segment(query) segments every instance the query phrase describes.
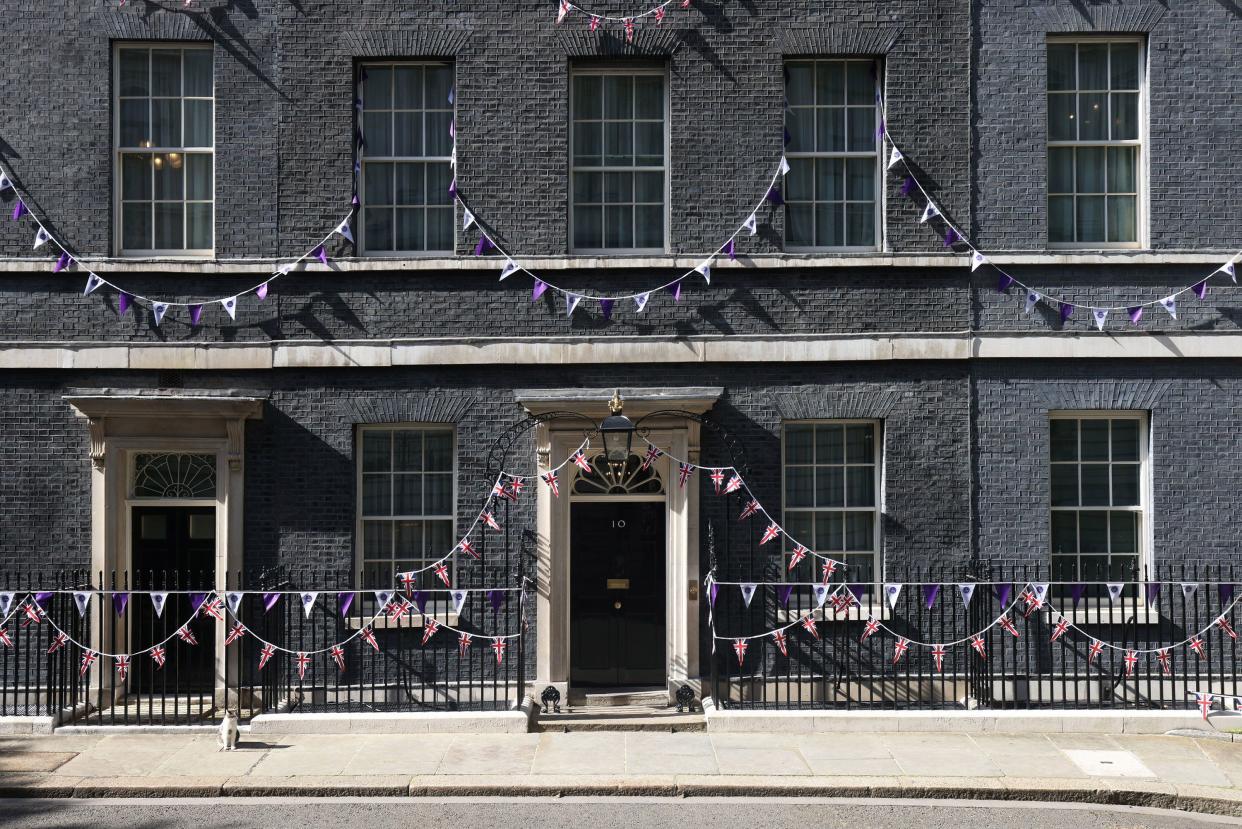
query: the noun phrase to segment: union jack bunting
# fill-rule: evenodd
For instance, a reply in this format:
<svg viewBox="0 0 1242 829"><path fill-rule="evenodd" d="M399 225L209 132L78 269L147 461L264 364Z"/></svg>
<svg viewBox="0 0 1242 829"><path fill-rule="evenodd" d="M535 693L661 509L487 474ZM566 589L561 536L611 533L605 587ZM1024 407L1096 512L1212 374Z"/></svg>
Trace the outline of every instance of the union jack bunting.
<svg viewBox="0 0 1242 829"><path fill-rule="evenodd" d="M261 649L260 654L260 658L258 668L260 672L275 654L275 646L270 643L265 643Z"/></svg>
<svg viewBox="0 0 1242 829"><path fill-rule="evenodd" d="M149 652L158 669L164 666L166 658L166 650L162 645L158 645L151 648Z"/></svg>
<svg viewBox="0 0 1242 829"><path fill-rule="evenodd" d="M1027 590L1022 593L1020 597L1026 606L1023 614L1024 618L1028 618L1043 606L1043 601L1036 596L1034 592Z"/></svg>
<svg viewBox="0 0 1242 829"><path fill-rule="evenodd" d="M200 605L199 612L220 621L224 621L224 605L222 601L219 597L214 597L209 601L207 601Z"/></svg>
<svg viewBox="0 0 1242 829"><path fill-rule="evenodd" d="M114 658L115 665L115 669L121 682L125 681L127 677L130 665L130 655L119 655Z"/></svg>
<svg viewBox="0 0 1242 829"><path fill-rule="evenodd" d="M938 644L933 646L932 650L932 654L937 673L943 673L943 660L946 653L945 645Z"/></svg>
<svg viewBox="0 0 1242 829"><path fill-rule="evenodd" d="M41 623L42 610L34 602L28 602L23 605L23 611L27 618L27 624L32 622L36 624Z"/></svg>
<svg viewBox="0 0 1242 829"><path fill-rule="evenodd" d="M1192 650L1196 653L1199 658L1205 658L1204 642L1199 636L1195 636L1190 640L1189 645Z"/></svg>
<svg viewBox="0 0 1242 829"><path fill-rule="evenodd" d="M650 467L652 463L664 454L664 452L655 446L650 446L645 454L644 458L639 468L645 471Z"/></svg>
<svg viewBox="0 0 1242 829"><path fill-rule="evenodd" d="M759 501L752 499L743 510L739 516L738 520L740 521L748 519L759 512L760 506Z"/></svg>
<svg viewBox="0 0 1242 829"><path fill-rule="evenodd" d="M767 543L781 535L782 530L776 523L772 523L764 532L759 543L763 545Z"/></svg>
<svg viewBox="0 0 1242 829"><path fill-rule="evenodd" d="M57 651L66 645L68 638L67 634L63 632L58 632L47 651L47 654L51 654Z"/></svg>
<svg viewBox="0 0 1242 829"><path fill-rule="evenodd" d="M589 31L593 32L596 31L600 23L601 18L597 15L591 15L589 26Z"/></svg>
<svg viewBox="0 0 1242 829"><path fill-rule="evenodd" d="M198 643L196 638L193 634L187 624L177 630L176 635L185 642L190 645L197 645Z"/></svg>
<svg viewBox="0 0 1242 829"><path fill-rule="evenodd" d="M5 647L10 648L13 646L7 626L3 628L0 628L0 641Z"/></svg>
<svg viewBox="0 0 1242 829"><path fill-rule="evenodd" d="M1157 659L1161 667L1162 674L1167 675L1171 675L1171 657L1168 648L1158 650L1157 655Z"/></svg>
<svg viewBox="0 0 1242 829"><path fill-rule="evenodd" d="M848 611L854 603L854 597L848 590L835 592L831 599L831 603L834 614L839 614Z"/></svg>
<svg viewBox="0 0 1242 829"><path fill-rule="evenodd" d="M476 560L480 558L480 556L468 538L464 538L458 543L458 548Z"/></svg>
<svg viewBox="0 0 1242 829"><path fill-rule="evenodd" d="M635 32L635 24L632 18L625 18L624 23L625 35L626 43L632 43Z"/></svg>
<svg viewBox="0 0 1242 829"><path fill-rule="evenodd" d="M1213 698L1211 694L1202 692L1195 692L1196 701L1205 721L1208 719L1208 715L1212 706Z"/></svg>
<svg viewBox="0 0 1242 829"><path fill-rule="evenodd" d="M817 640L820 638L813 615L806 615L801 621L801 625L806 630Z"/></svg>
<svg viewBox="0 0 1242 829"><path fill-rule="evenodd" d="M805 546L800 544L790 553L790 561L788 567L788 571L792 571L796 566L799 563L806 557L808 550Z"/></svg>
<svg viewBox="0 0 1242 829"><path fill-rule="evenodd" d="M407 596L411 596L413 588L417 585L417 575L413 572L405 572L399 574L399 579L405 591Z"/></svg>
<svg viewBox="0 0 1242 829"><path fill-rule="evenodd" d="M970 645L982 659L986 661L987 657L985 641L981 635L975 635L970 641Z"/></svg>
<svg viewBox="0 0 1242 829"><path fill-rule="evenodd" d="M500 531L501 527L493 515L490 511L484 511L480 517L484 524L493 530Z"/></svg>
<svg viewBox="0 0 1242 829"><path fill-rule="evenodd" d="M388 605L387 612L388 619L397 620L412 612L413 607L408 600L403 599L399 602L393 601Z"/></svg>
<svg viewBox="0 0 1242 829"><path fill-rule="evenodd" d="M679 487L684 487L694 468L690 463L679 463Z"/></svg>
<svg viewBox="0 0 1242 829"><path fill-rule="evenodd" d="M467 652L471 646L472 642L472 637L469 633L462 632L459 636L458 643L460 656L465 657Z"/></svg>
<svg viewBox="0 0 1242 829"><path fill-rule="evenodd" d="M739 639L734 639L733 648L738 659L739 666L743 665L745 655L748 648L748 643L746 639Z"/></svg>
<svg viewBox="0 0 1242 829"><path fill-rule="evenodd" d="M1127 651L1124 657L1125 667L1125 672L1126 676L1132 676L1134 672L1136 663L1138 662L1138 654L1133 650L1127 650Z"/></svg>
<svg viewBox="0 0 1242 829"><path fill-rule="evenodd" d="M892 660L892 664L897 664L905 655L909 647L909 640L903 638L899 638L894 645L894 652Z"/></svg>
<svg viewBox="0 0 1242 829"><path fill-rule="evenodd" d="M788 656L786 635L783 630L778 630L773 632L772 636L775 643L783 656Z"/></svg>
<svg viewBox="0 0 1242 829"><path fill-rule="evenodd" d="M494 638L491 645L496 657L496 661L499 666L502 663L506 649L508 646L507 640L500 638Z"/></svg>
<svg viewBox="0 0 1242 829"><path fill-rule="evenodd" d="M736 474L730 478L724 489L725 494L730 494L740 489L743 482L741 476Z"/></svg>
<svg viewBox="0 0 1242 829"><path fill-rule="evenodd" d="M496 496L504 497L505 493L505 486L501 480L497 480L494 485L491 494L494 498Z"/></svg>
<svg viewBox="0 0 1242 829"><path fill-rule="evenodd" d="M874 618L870 618L866 623L860 642L865 640L876 633L880 628L880 622Z"/></svg>
<svg viewBox="0 0 1242 829"><path fill-rule="evenodd" d="M99 654L91 650L87 650L83 653L80 665L80 677L84 677L97 659Z"/></svg>
<svg viewBox="0 0 1242 829"><path fill-rule="evenodd" d="M379 647L373 630L369 625L361 630L359 636L362 639L376 651L379 651Z"/></svg>
<svg viewBox="0 0 1242 829"><path fill-rule="evenodd" d="M827 585L837 569L837 561L830 559L826 559L822 566L822 583Z"/></svg>
<svg viewBox="0 0 1242 829"><path fill-rule="evenodd" d="M439 562L434 569L435 575L444 583L446 587L451 587L451 582L449 577L447 565L443 562Z"/></svg>
<svg viewBox="0 0 1242 829"><path fill-rule="evenodd" d="M427 618L420 645L425 646L432 636L439 631L440 626L437 620L433 618Z"/></svg>
<svg viewBox="0 0 1242 829"><path fill-rule="evenodd" d="M1089 664L1093 664L1103 650L1104 646L1101 641L1092 639L1089 648Z"/></svg>
<svg viewBox="0 0 1242 829"><path fill-rule="evenodd" d="M305 652L298 651L295 658L297 665L299 679L303 679L310 662L310 656Z"/></svg>
<svg viewBox="0 0 1242 829"><path fill-rule="evenodd" d="M1216 624L1233 640L1238 640L1238 635L1228 619L1223 615L1216 620Z"/></svg>
<svg viewBox="0 0 1242 829"><path fill-rule="evenodd" d="M559 486L557 474L553 471L551 471L541 476L543 481L548 485L554 497L559 497Z"/></svg>
<svg viewBox="0 0 1242 829"><path fill-rule="evenodd" d="M658 24L662 22L666 14L663 6L661 6L656 8L654 15L655 22Z"/></svg>
<svg viewBox="0 0 1242 829"><path fill-rule="evenodd" d="M345 653L343 648L338 644L331 646L330 651L331 656L338 666L339 671L342 672L345 670Z"/></svg>
<svg viewBox="0 0 1242 829"><path fill-rule="evenodd" d="M709 476L710 480L713 482L715 493L720 495L722 485L724 481L724 472L720 469L713 469Z"/></svg>
<svg viewBox="0 0 1242 829"><path fill-rule="evenodd" d="M521 492L525 486L525 479L518 477L514 477L507 488L507 491L512 495L512 500L516 501L520 496Z"/></svg>
<svg viewBox="0 0 1242 829"><path fill-rule="evenodd" d="M1050 642L1055 642L1067 632L1070 626L1070 622L1066 618L1061 618L1057 623L1051 637Z"/></svg>
<svg viewBox="0 0 1242 829"><path fill-rule="evenodd" d="M244 636L247 630L241 622L236 622L226 637L225 642L226 646L233 643Z"/></svg>
<svg viewBox="0 0 1242 829"><path fill-rule="evenodd" d="M558 10L557 23L560 24L570 12L573 9L570 0L561 0Z"/></svg>
<svg viewBox="0 0 1242 829"><path fill-rule="evenodd" d="M571 458L572 462L584 472L590 473L592 469L587 459L581 450L575 452Z"/></svg>
<svg viewBox="0 0 1242 829"><path fill-rule="evenodd" d="M1003 614L998 621L999 626L1004 630L1016 638L1020 638L1020 634L1013 622L1007 614Z"/></svg>

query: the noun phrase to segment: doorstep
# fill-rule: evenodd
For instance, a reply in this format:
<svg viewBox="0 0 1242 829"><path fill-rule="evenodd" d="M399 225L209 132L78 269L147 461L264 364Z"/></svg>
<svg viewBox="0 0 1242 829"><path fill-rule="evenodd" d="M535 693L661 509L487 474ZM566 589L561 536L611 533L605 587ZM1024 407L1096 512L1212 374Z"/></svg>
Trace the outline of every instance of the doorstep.
<svg viewBox="0 0 1242 829"><path fill-rule="evenodd" d="M1033 734L1065 733L1128 734L1158 735L1177 730L1209 732L1212 728L1198 711L1019 710L1011 711L912 711L806 710L802 711L720 710L710 696L702 700L708 733L754 732L807 733L850 732L911 732Z"/></svg>
<svg viewBox="0 0 1242 829"><path fill-rule="evenodd" d="M527 733L530 729L532 703L528 699L521 707L505 711L454 712L354 713L261 714L251 719L248 730L251 735L318 734L463 733Z"/></svg>
<svg viewBox="0 0 1242 829"><path fill-rule="evenodd" d="M37 735L49 735L53 733L56 722L55 716L0 716L0 736Z"/></svg>

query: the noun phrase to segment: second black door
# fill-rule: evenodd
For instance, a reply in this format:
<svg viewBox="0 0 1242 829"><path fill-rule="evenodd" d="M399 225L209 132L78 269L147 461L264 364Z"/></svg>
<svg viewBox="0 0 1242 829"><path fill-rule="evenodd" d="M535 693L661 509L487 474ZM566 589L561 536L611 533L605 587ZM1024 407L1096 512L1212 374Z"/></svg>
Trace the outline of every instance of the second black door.
<svg viewBox="0 0 1242 829"><path fill-rule="evenodd" d="M576 503L571 507L571 679L572 685L605 687L665 685L665 506L663 502L617 502Z"/></svg>

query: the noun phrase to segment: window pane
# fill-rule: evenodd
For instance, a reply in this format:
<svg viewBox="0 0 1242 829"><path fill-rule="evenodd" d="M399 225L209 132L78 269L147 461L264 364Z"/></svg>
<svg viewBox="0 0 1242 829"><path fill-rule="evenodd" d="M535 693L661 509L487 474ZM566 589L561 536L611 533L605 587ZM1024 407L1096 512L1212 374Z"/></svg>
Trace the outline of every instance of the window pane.
<svg viewBox="0 0 1242 829"><path fill-rule="evenodd" d="M634 163L633 155L634 149L633 142L634 126L632 122L625 121L621 122L604 122L604 163L608 165L629 166Z"/></svg>
<svg viewBox="0 0 1242 829"><path fill-rule="evenodd" d="M1104 218L1105 208L1104 197L1091 196L1093 197L1080 197L1077 202L1078 214L1078 242L1101 242L1106 240Z"/></svg>
<svg viewBox="0 0 1242 829"><path fill-rule="evenodd" d="M425 210L426 234L426 245L428 250L447 251L453 249L454 229L454 210L450 207L438 207Z"/></svg>
<svg viewBox="0 0 1242 829"><path fill-rule="evenodd" d="M1052 506L1079 506L1078 489L1078 466L1074 464L1054 464L1051 468L1051 484L1050 501Z"/></svg>
<svg viewBox="0 0 1242 829"><path fill-rule="evenodd" d="M845 551L868 551L874 549L874 539L872 525L874 515L870 512L853 512L845 514Z"/></svg>
<svg viewBox="0 0 1242 829"><path fill-rule="evenodd" d="M846 197L852 201L873 201L876 194L875 178L876 166L873 159L847 159L847 180Z"/></svg>
<svg viewBox="0 0 1242 829"><path fill-rule="evenodd" d="M452 177L452 172L448 163L429 163L423 165L426 182L426 200L429 205L451 206L453 202L448 192Z"/></svg>
<svg viewBox="0 0 1242 829"><path fill-rule="evenodd" d="M452 513L452 474L429 474L424 477L424 513L428 515L444 515Z"/></svg>
<svg viewBox="0 0 1242 829"><path fill-rule="evenodd" d="M846 506L851 507L871 507L875 505L875 483L874 476L875 468L871 466L847 467L847 483Z"/></svg>
<svg viewBox="0 0 1242 829"><path fill-rule="evenodd" d="M788 201L811 201L814 197L813 171L817 162L811 159L793 159L789 161L790 171L785 177L785 183L786 197Z"/></svg>
<svg viewBox="0 0 1242 829"><path fill-rule="evenodd" d="M425 203L425 165L421 163L402 163L393 165L395 178L394 192L394 203L400 205L421 205Z"/></svg>
<svg viewBox="0 0 1242 829"><path fill-rule="evenodd" d="M453 460L452 453L453 437L451 432L441 430L426 432L424 442L424 470L433 471L451 472L453 468Z"/></svg>
<svg viewBox="0 0 1242 829"><path fill-rule="evenodd" d="M583 166L599 166L602 162L602 125L597 122L592 123L575 123L573 141L574 149L574 163Z"/></svg>
<svg viewBox="0 0 1242 829"><path fill-rule="evenodd" d="M656 76L640 76L634 79L635 111L635 117L641 119L654 119L662 121L664 116L663 78Z"/></svg>
<svg viewBox="0 0 1242 829"><path fill-rule="evenodd" d="M1108 169L1108 193L1135 193L1137 188L1135 166L1136 150L1132 147L1111 147L1107 149Z"/></svg>
<svg viewBox="0 0 1242 829"><path fill-rule="evenodd" d="M789 110L786 114L786 125L790 138L786 151L792 153L803 152L809 152L814 150L814 116L815 110L810 108L797 108Z"/></svg>
<svg viewBox="0 0 1242 829"><path fill-rule="evenodd" d="M1108 138L1107 106L1109 97L1103 93L1079 93L1078 98L1078 108L1079 140L1100 140Z"/></svg>
<svg viewBox="0 0 1242 829"><path fill-rule="evenodd" d="M386 521L363 521L364 549L364 558L368 560L383 560L390 559L392 542L391 531L391 524Z"/></svg>
<svg viewBox="0 0 1242 829"><path fill-rule="evenodd" d="M584 173L580 172L574 174L574 204L598 204L603 202L603 173Z"/></svg>
<svg viewBox="0 0 1242 829"><path fill-rule="evenodd" d="M423 118L421 112L398 112L393 115L393 141L392 154L399 156L421 156L423 152ZM372 154L377 155L383 154L377 150Z"/></svg>
<svg viewBox="0 0 1242 829"><path fill-rule="evenodd" d="M154 198L158 200L163 199L182 199L184 194L184 172L182 168L184 161L179 154L158 154L153 157L154 185ZM173 155L177 156L175 160L169 157Z"/></svg>
<svg viewBox="0 0 1242 829"><path fill-rule="evenodd" d="M394 211L394 236L393 245L395 250L406 251L421 251L426 249L424 229L425 210L419 208L399 208Z"/></svg>
<svg viewBox="0 0 1242 829"><path fill-rule="evenodd" d="M424 525L424 558L431 560L437 559L449 552L453 546L452 535L453 525L451 521L427 521Z"/></svg>
<svg viewBox="0 0 1242 829"><path fill-rule="evenodd" d="M851 107L847 110L848 116L848 148L850 152L871 151L875 149L876 114L874 108Z"/></svg>
<svg viewBox="0 0 1242 829"><path fill-rule="evenodd" d="M836 466L825 467L816 467L816 507L845 507L844 498L844 468Z"/></svg>
<svg viewBox="0 0 1242 829"><path fill-rule="evenodd" d="M391 515L391 497L390 488L391 476L384 474L363 474L363 514L369 516Z"/></svg>
<svg viewBox="0 0 1242 829"><path fill-rule="evenodd" d="M151 103L151 139L154 146L161 147L174 147L181 146L182 139L181 124L181 101L176 99L153 99Z"/></svg>
<svg viewBox="0 0 1242 829"><path fill-rule="evenodd" d="M788 102L791 106L808 105L814 105L814 72L813 65L809 63L789 63L786 68L786 95Z"/></svg>
<svg viewBox="0 0 1242 829"><path fill-rule="evenodd" d="M364 222L365 244L368 249L376 251L391 251L393 247L393 209L386 207L382 208L368 207L364 209Z"/></svg>
<svg viewBox="0 0 1242 829"><path fill-rule="evenodd" d="M840 201L844 199L844 159L818 159L815 163L817 176L816 187L816 198L820 201Z"/></svg>
<svg viewBox="0 0 1242 829"><path fill-rule="evenodd" d="M422 490L423 476L419 474L396 474L392 476L393 482L393 514L398 515L422 515Z"/></svg>
<svg viewBox="0 0 1242 829"><path fill-rule="evenodd" d="M1112 455L1112 461L1137 461L1139 457L1139 421L1130 419L1119 419L1111 421Z"/></svg>
<svg viewBox="0 0 1242 829"><path fill-rule="evenodd" d="M427 112L425 116L425 153L432 157L447 157L451 155L453 143L453 137L450 132L450 125L454 114L450 112Z"/></svg>
<svg viewBox="0 0 1242 829"><path fill-rule="evenodd" d="M182 203L163 203L157 202L155 206L154 217L155 222L154 231L155 248L163 250L174 250L184 248L184 207Z"/></svg>
<svg viewBox="0 0 1242 829"><path fill-rule="evenodd" d="M144 49L121 49L119 53L119 66L120 78L118 95L123 96L145 96L149 94L149 76L148 51Z"/></svg>
<svg viewBox="0 0 1242 829"><path fill-rule="evenodd" d="M815 514L815 541L816 549L820 551L839 552L844 551L844 513L836 512L820 512Z"/></svg>
<svg viewBox="0 0 1242 829"><path fill-rule="evenodd" d="M825 247L840 246L845 245L844 221L845 205L841 203L820 203L816 209L816 245Z"/></svg>
<svg viewBox="0 0 1242 829"><path fill-rule="evenodd" d="M663 174L658 172L634 173L635 201L641 203L663 204Z"/></svg>
<svg viewBox="0 0 1242 829"><path fill-rule="evenodd" d="M363 118L363 136L365 144L365 155L375 157L383 157L392 155L391 127L392 116L389 112L365 112Z"/></svg>
<svg viewBox="0 0 1242 829"><path fill-rule="evenodd" d="M814 538L813 519L813 513L798 511L789 511L785 513L784 526L786 533L785 542L786 548L792 550L797 543L803 543L813 548L817 543Z"/></svg>
<svg viewBox="0 0 1242 829"><path fill-rule="evenodd" d="M212 121L213 103L209 100L192 100L185 102L185 146L192 147L211 147L213 143L213 128Z"/></svg>
<svg viewBox="0 0 1242 829"><path fill-rule="evenodd" d="M364 195L368 205L393 205L393 165L389 163L369 162L364 165Z"/></svg>
<svg viewBox="0 0 1242 829"><path fill-rule="evenodd" d="M122 147L134 147L149 146L143 143L149 139L149 116L150 104L147 99L120 101L120 129L119 142Z"/></svg>
<svg viewBox="0 0 1242 829"><path fill-rule="evenodd" d="M602 115L602 78L598 76L581 75L574 78L574 99L573 103L575 120L584 119L600 119Z"/></svg>
<svg viewBox="0 0 1242 829"><path fill-rule="evenodd" d="M1076 114L1077 102L1076 95L1069 93L1049 94L1048 99L1048 121L1049 139L1054 141L1067 140L1075 140L1077 136L1077 123Z"/></svg>
<svg viewBox="0 0 1242 829"><path fill-rule="evenodd" d="M627 205L619 207L605 207L604 214L604 247L633 247L633 208Z"/></svg>
<svg viewBox="0 0 1242 829"><path fill-rule="evenodd" d="M875 241L874 225L875 221L875 208L873 203L849 203L846 207L847 230L845 242L846 245L858 247L874 245Z"/></svg>
<svg viewBox="0 0 1242 829"><path fill-rule="evenodd" d="M860 61L852 61L847 64L847 89L848 93L847 102L852 105L873 105L875 98L875 81L872 64Z"/></svg>
<svg viewBox="0 0 1242 829"><path fill-rule="evenodd" d="M1137 90L1139 82L1139 48L1137 43L1111 43L1111 88Z"/></svg>
<svg viewBox="0 0 1242 829"><path fill-rule="evenodd" d="M814 469L810 467L787 467L785 471L785 503L787 507L814 507Z"/></svg>
<svg viewBox="0 0 1242 829"><path fill-rule="evenodd" d="M393 108L398 109L414 110L423 108L423 69L419 66L396 66L393 72ZM438 101L435 106L445 105L446 102Z"/></svg>
<svg viewBox="0 0 1242 829"><path fill-rule="evenodd" d="M1135 464L1117 464L1112 466L1112 506L1140 506L1139 483L1139 466Z"/></svg>
<svg viewBox="0 0 1242 829"><path fill-rule="evenodd" d="M633 173L604 173L604 202L612 204L619 203L629 203L633 201Z"/></svg>
<svg viewBox="0 0 1242 829"><path fill-rule="evenodd" d="M152 89L150 93L154 96L181 96L181 52L177 50L152 50L151 57Z"/></svg>
<svg viewBox="0 0 1242 829"><path fill-rule="evenodd" d="M1115 140L1133 140L1138 138L1138 93L1115 93L1110 96L1112 109L1111 138Z"/></svg>
<svg viewBox="0 0 1242 829"><path fill-rule="evenodd" d="M183 52L184 95L192 97L209 97L213 96L212 59L212 51L208 49L188 49Z"/></svg>
<svg viewBox="0 0 1242 829"><path fill-rule="evenodd" d="M1074 193L1074 150L1070 148L1049 148L1049 193Z"/></svg>
<svg viewBox="0 0 1242 829"><path fill-rule="evenodd" d="M1078 89L1083 90L1108 90L1108 43L1079 43L1078 48Z"/></svg>
<svg viewBox="0 0 1242 829"><path fill-rule="evenodd" d="M1102 512L1085 511L1078 514L1080 535L1080 549L1082 553L1106 553L1108 549L1108 513Z"/></svg>
<svg viewBox="0 0 1242 829"><path fill-rule="evenodd" d="M636 165L657 166L662 166L664 161L664 126L662 122L640 122L635 125L635 161Z"/></svg>
<svg viewBox="0 0 1242 829"><path fill-rule="evenodd" d="M1075 242L1074 225L1074 198L1070 196L1055 196L1049 198L1049 237L1051 242Z"/></svg>
<svg viewBox="0 0 1242 829"><path fill-rule="evenodd" d="M151 170L149 157L142 154L124 154L122 158L122 200L151 199Z"/></svg>
<svg viewBox="0 0 1242 829"><path fill-rule="evenodd" d="M390 471L391 432L376 430L367 430L362 433L363 472L379 472Z"/></svg>
<svg viewBox="0 0 1242 829"><path fill-rule="evenodd" d="M609 75L604 77L604 117L610 119L630 119L634 117L633 104L633 78L624 76Z"/></svg>
<svg viewBox="0 0 1242 829"><path fill-rule="evenodd" d="M1077 553L1077 513L1070 511L1052 512L1052 527L1051 532L1052 548L1053 554L1070 553Z"/></svg>
<svg viewBox="0 0 1242 829"><path fill-rule="evenodd" d="M1082 461L1106 461L1110 459L1109 448L1109 420L1086 419L1080 422Z"/></svg>
<svg viewBox="0 0 1242 829"><path fill-rule="evenodd" d="M1064 44L1048 44L1048 90L1071 90L1075 88L1075 71L1076 49L1074 44L1062 43Z"/></svg>
<svg viewBox="0 0 1242 829"><path fill-rule="evenodd" d="M635 234L634 245L639 248L658 248L663 247L664 240L663 225L663 207L659 205L639 205L634 208Z"/></svg>
<svg viewBox="0 0 1242 829"><path fill-rule="evenodd" d="M392 109L392 73L390 68L383 66L369 65L363 68L366 76L362 83L363 91L364 105L367 110L378 109Z"/></svg>
<svg viewBox="0 0 1242 829"><path fill-rule="evenodd" d="M815 242L814 233L814 208L810 205L804 205L788 204L786 210L786 233L788 244L792 246L814 246Z"/></svg>
<svg viewBox="0 0 1242 829"><path fill-rule="evenodd" d="M1108 242L1136 242L1136 196L1110 196L1107 200Z"/></svg>
<svg viewBox="0 0 1242 829"><path fill-rule="evenodd" d="M826 424L815 427L816 451L815 459L817 464L840 464L845 462L844 447L844 426L837 424Z"/></svg>
<svg viewBox="0 0 1242 829"><path fill-rule="evenodd" d="M785 463L812 463L814 459L813 454L813 441L814 427L807 425L790 425L785 427L784 437L785 441Z"/></svg>
<svg viewBox="0 0 1242 829"><path fill-rule="evenodd" d="M453 67L449 65L424 66L426 89L426 96L425 105L429 108L451 108L452 105L448 102L449 93L452 87L454 79Z"/></svg>
<svg viewBox="0 0 1242 829"><path fill-rule="evenodd" d="M404 429L393 432L393 471L404 472L412 472L421 471L423 467L423 433L417 430Z"/></svg>
<svg viewBox="0 0 1242 829"><path fill-rule="evenodd" d="M846 463L874 463L874 427L869 424L851 424L845 426L845 437Z"/></svg>
<svg viewBox="0 0 1242 829"><path fill-rule="evenodd" d="M1110 504L1109 466L1105 464L1084 464L1080 466L1081 476L1081 505L1086 506L1106 506Z"/></svg>
<svg viewBox="0 0 1242 829"><path fill-rule="evenodd" d="M1053 419L1049 421L1050 429L1050 457L1052 461L1072 461L1078 459L1078 421L1071 419Z"/></svg>
<svg viewBox="0 0 1242 829"><path fill-rule="evenodd" d="M597 249L603 247L602 217L602 208L595 207L591 208L575 207L574 212L574 247Z"/></svg>
<svg viewBox="0 0 1242 829"><path fill-rule="evenodd" d="M212 224L213 208L211 203L192 203L186 205L186 230L187 234L186 245L187 249L198 250L207 250L213 248L213 228Z"/></svg>
<svg viewBox="0 0 1242 829"><path fill-rule="evenodd" d="M422 558L423 549L423 522L404 520L393 522L394 534L394 556L398 559L406 559L398 565L399 569L413 566L417 562L409 560Z"/></svg>
<svg viewBox="0 0 1242 829"><path fill-rule="evenodd" d="M843 63L839 61L821 61L816 65L817 77L817 106L838 106L845 104L845 75Z"/></svg>
<svg viewBox="0 0 1242 829"><path fill-rule="evenodd" d="M1138 513L1115 511L1110 513L1111 537L1111 553L1132 554L1138 552Z"/></svg>
<svg viewBox="0 0 1242 829"><path fill-rule="evenodd" d="M136 250L147 250L152 248L152 229L151 218L152 208L149 202L132 204L124 204L122 210L122 246L127 249Z"/></svg>
<svg viewBox="0 0 1242 829"><path fill-rule="evenodd" d="M816 149L821 152L842 152L846 151L845 136L845 110L841 108L822 108L816 110L817 124L817 144Z"/></svg>

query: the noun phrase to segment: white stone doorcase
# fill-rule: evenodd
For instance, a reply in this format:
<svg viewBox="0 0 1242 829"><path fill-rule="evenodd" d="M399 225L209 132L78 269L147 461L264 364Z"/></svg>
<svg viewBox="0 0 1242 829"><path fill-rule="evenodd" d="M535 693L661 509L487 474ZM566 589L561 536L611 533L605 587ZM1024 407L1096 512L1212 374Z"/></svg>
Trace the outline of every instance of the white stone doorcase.
<svg viewBox="0 0 1242 829"><path fill-rule="evenodd" d="M665 686L672 704L677 689L686 683L700 695L699 634L700 567L699 560L698 476L691 476L684 487L678 485L676 461L661 457L658 472L663 480L666 521L665 624ZM572 476L566 471L558 498L545 486L536 487L538 554L536 598L537 676L533 694L552 684L568 700L572 631L570 623L570 532ZM695 388L667 389L621 388L625 414L635 421L651 413L682 411L702 415L720 398L722 388ZM548 390L517 390L517 399L533 416L556 411L571 411L597 422L607 415L612 389L590 390L582 389ZM699 461L699 423L683 415L661 414L643 421L640 428L653 443L673 457ZM568 456L582 443L587 422L577 417L544 421L535 428L538 466L542 470ZM641 457L648 447L636 433L631 451ZM595 436L592 451L602 451L602 442Z"/></svg>

